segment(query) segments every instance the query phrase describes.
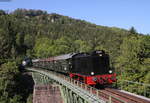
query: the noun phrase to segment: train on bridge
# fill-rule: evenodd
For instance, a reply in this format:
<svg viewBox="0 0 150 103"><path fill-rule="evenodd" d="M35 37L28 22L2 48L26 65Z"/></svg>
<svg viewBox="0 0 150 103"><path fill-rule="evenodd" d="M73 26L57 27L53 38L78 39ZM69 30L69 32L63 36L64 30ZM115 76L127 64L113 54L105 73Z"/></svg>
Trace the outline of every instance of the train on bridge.
<svg viewBox="0 0 150 103"><path fill-rule="evenodd" d="M85 83L92 86L101 85L111 85L111 84L116 82L116 74L110 67L109 59L109 55L102 50L99 50L88 53L83 52L81 53L71 53L63 55L52 57L42 59L38 59L32 60L28 58L28 59L26 58L22 63L23 66L32 66L37 68L41 68L49 70L54 71L68 75L72 78Z"/></svg>

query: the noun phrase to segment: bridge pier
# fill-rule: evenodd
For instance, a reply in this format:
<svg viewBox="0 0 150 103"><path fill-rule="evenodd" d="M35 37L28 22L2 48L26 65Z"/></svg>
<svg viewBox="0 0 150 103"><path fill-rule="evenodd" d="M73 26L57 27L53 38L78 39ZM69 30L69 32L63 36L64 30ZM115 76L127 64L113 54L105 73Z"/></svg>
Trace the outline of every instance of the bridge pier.
<svg viewBox="0 0 150 103"><path fill-rule="evenodd" d="M63 100L62 96L61 98L60 86L55 84L54 80L50 79L49 77L42 74L41 73L33 72L32 75L34 82L34 86L33 99L33 103L53 103L51 102L58 103L64 103Z"/></svg>
<svg viewBox="0 0 150 103"><path fill-rule="evenodd" d="M34 88L33 99L33 103L64 103L62 98L61 95L59 86L55 85L35 85Z"/></svg>

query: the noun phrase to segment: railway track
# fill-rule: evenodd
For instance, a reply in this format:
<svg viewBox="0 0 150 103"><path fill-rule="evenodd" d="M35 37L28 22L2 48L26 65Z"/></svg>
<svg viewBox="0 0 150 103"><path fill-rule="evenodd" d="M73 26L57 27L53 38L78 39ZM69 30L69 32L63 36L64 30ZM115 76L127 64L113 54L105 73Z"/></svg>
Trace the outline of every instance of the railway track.
<svg viewBox="0 0 150 103"><path fill-rule="evenodd" d="M133 95L122 92L116 89L110 88L106 88L103 90L101 90L101 95L99 95L107 100L110 98L106 95L108 94L114 96L112 97L116 97L122 100L124 101L119 101L115 98L112 98L112 101L111 99L112 103L150 103L150 101L137 97ZM105 93L105 97L104 95Z"/></svg>

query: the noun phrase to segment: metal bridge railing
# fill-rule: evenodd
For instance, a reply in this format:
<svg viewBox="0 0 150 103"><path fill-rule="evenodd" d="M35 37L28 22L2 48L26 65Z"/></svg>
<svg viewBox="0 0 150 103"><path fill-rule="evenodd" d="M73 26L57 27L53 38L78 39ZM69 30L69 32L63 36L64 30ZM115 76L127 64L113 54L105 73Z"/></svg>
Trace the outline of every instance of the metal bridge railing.
<svg viewBox="0 0 150 103"><path fill-rule="evenodd" d="M127 103L127 102L120 99L119 98L109 94L107 94L103 92L102 91L92 87L86 84L79 81L73 79L67 76L54 72L46 70L39 69L35 68L27 68L27 70L31 70L32 71L41 73L45 75L50 76L49 74L53 75L50 77L54 77L54 75L62 79L63 80L60 80L61 83L69 82L71 84L78 87L83 90L85 90L82 92L86 91L86 92L94 97L96 97L100 99L101 100L103 101L100 102L92 102L95 103L105 103L104 101L106 101L106 103L113 103L112 102L113 98L114 99L120 102L121 103ZM66 81L62 81L64 80Z"/></svg>
<svg viewBox="0 0 150 103"><path fill-rule="evenodd" d="M125 80L121 80L120 84L118 85L119 89L128 91L132 93L137 93L135 94L141 95L146 97L150 97L150 84L147 84L136 82Z"/></svg>

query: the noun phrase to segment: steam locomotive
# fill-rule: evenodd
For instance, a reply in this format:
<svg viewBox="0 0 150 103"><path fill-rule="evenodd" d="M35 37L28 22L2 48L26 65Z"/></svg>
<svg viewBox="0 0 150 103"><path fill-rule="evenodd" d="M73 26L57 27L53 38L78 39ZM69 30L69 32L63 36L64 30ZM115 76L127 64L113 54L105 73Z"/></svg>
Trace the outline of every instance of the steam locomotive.
<svg viewBox="0 0 150 103"><path fill-rule="evenodd" d="M32 66L34 67L46 69L54 71L68 75L72 78L80 81L92 86L94 86L98 84L102 85L106 85L111 84L115 82L116 82L116 74L110 69L109 60L109 55L104 52L103 50L98 50L100 51L95 51L88 53L72 53L58 56L54 57L52 57L44 59L38 59L32 60ZM25 65L28 65L29 61L25 60L27 61L23 61L24 66ZM31 66L31 63L30 64Z"/></svg>

